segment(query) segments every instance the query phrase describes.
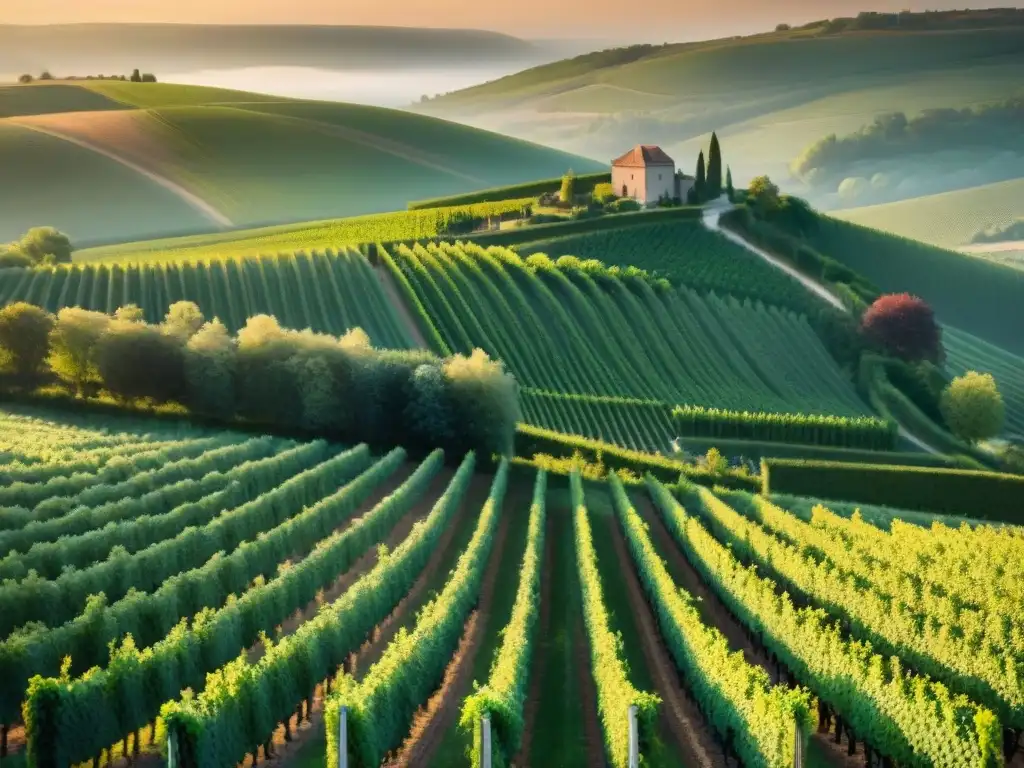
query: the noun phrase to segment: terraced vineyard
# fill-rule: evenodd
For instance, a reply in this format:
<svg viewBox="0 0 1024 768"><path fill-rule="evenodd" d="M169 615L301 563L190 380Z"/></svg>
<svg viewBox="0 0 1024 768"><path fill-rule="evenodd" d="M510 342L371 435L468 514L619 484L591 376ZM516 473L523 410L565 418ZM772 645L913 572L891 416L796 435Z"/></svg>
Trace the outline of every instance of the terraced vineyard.
<svg viewBox="0 0 1024 768"><path fill-rule="evenodd" d="M523 405L526 420L547 428L615 441L630 447L665 451L674 432L667 418L672 405L680 403L739 411L857 416L869 412L802 316L772 307L688 290L652 287L646 280L607 273L597 274L523 258L511 250L448 243L396 248L385 258L427 338L434 338L451 350L467 353L477 346L505 361L524 388Z"/></svg>
<svg viewBox="0 0 1024 768"><path fill-rule="evenodd" d="M353 327L363 327L375 345L390 348L414 348L414 343L366 259L355 250L342 250L202 262L89 265L32 270L18 269L0 270L0 305L22 300L52 311L74 306L111 314L118 308L132 303L142 308L148 322L160 322L170 305L181 300L194 301L208 318L218 317L233 332L244 326L247 318L259 314L275 315L283 326L341 335Z"/></svg>
<svg viewBox="0 0 1024 768"><path fill-rule="evenodd" d="M62 416L22 407L1 414L3 559L0 563L0 713L7 752L34 765L66 765L157 751L171 741L183 766L230 765L256 757L335 763L343 710L351 765L482 765L481 720L489 716L495 764L626 766L630 750L630 707L636 708L639 753L647 766L723 766L726 753L751 766L849 765L846 752L907 765L984 768L1024 763L1016 744L1024 718L1019 676L1021 626L1014 607L1024 598L1021 529L923 527L879 517L879 527L801 499L778 499L796 514L761 497L689 486L590 481L483 462L472 454L447 460L440 450L413 461L399 448L375 457L369 450L197 429L166 422Z"/></svg>

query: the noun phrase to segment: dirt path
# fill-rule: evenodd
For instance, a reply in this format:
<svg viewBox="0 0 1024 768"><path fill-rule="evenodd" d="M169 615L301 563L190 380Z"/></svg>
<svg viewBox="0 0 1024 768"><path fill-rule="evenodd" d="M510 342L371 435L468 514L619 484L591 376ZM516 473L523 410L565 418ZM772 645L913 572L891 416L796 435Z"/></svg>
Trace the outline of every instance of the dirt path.
<svg viewBox="0 0 1024 768"><path fill-rule="evenodd" d="M721 199L705 205L702 214L702 222L707 228L720 234L732 242L762 258L776 268L788 274L797 280L806 288L836 308L846 313L850 312L839 298L825 287L765 250L750 243L737 234L720 226L721 215L733 207L727 200ZM944 454L908 431L905 427L897 423L900 435L913 443L924 451L933 455L940 456Z"/></svg>
<svg viewBox="0 0 1024 768"><path fill-rule="evenodd" d="M393 768L404 768L431 765L437 748L448 730L456 726L460 716L460 707L472 684L474 664L480 648L481 641L491 619L491 605L503 557L506 553L511 515L515 511L506 506L497 530L481 587L477 606L467 622L459 648L446 669L442 685L414 718L409 736L395 760L387 765Z"/></svg>
<svg viewBox="0 0 1024 768"><path fill-rule="evenodd" d="M398 314L400 319L404 324L409 336L417 346L423 349L431 349L428 344L406 303L402 298L393 278L386 267L378 265L373 268L385 293Z"/></svg>
<svg viewBox="0 0 1024 768"><path fill-rule="evenodd" d="M705 623L720 630L728 640L731 649L742 651L747 662L765 670L774 683L780 682L766 654L751 642L744 628L728 609L704 583L700 576L680 550L660 515L647 495L639 493L631 496L636 510L647 523L656 548L665 560L673 580L693 597L699 599L698 606ZM846 754L848 742L845 736L840 744L834 744L834 736L816 731L811 734L812 748L827 765L839 768L863 768L865 761L862 744L859 753L851 757Z"/></svg>
<svg viewBox="0 0 1024 768"><path fill-rule="evenodd" d="M584 714L584 724L587 760L587 765L596 768L602 768L607 765L604 746L604 740L598 712L596 686L591 670L592 665L588 641L585 635L584 619L581 611L577 610L573 630L573 653Z"/></svg>
<svg viewBox="0 0 1024 768"><path fill-rule="evenodd" d="M72 113L68 115L54 115L8 118L12 122L26 128L70 143L103 156L126 167L169 191L206 218L223 228L230 228L234 226L231 220L205 200L176 182L84 136L79 136L74 124L68 122L72 117L80 121L85 118L92 118L93 113ZM102 113L104 120L117 119L118 112Z"/></svg>
<svg viewBox="0 0 1024 768"><path fill-rule="evenodd" d="M551 592L553 577L553 552L552 536L545 535L540 581L540 600L538 620L531 663L531 675L524 710L524 725L520 750L512 762L514 766L528 766L533 736L541 695L541 683L544 677L546 664L546 654L540 652L540 644L549 634L551 622Z"/></svg>
<svg viewBox="0 0 1024 768"><path fill-rule="evenodd" d="M618 570L625 580L636 622L641 634L643 654L657 694L663 700L659 710L660 731L664 734L671 734L685 764L694 768L715 768L726 765L720 755L716 754L710 730L693 704L687 700L680 688L676 668L661 638L657 623L638 578L621 529L616 516L608 515L602 523L609 526L618 561Z"/></svg>

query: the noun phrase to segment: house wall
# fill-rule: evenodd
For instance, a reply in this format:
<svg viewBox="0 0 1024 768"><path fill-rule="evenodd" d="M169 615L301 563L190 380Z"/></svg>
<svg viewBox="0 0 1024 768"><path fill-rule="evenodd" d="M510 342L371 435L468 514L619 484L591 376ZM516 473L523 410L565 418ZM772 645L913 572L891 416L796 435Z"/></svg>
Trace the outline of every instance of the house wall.
<svg viewBox="0 0 1024 768"><path fill-rule="evenodd" d="M695 179L687 179L679 178L678 185L678 195L682 202L685 203L689 192L695 185Z"/></svg>
<svg viewBox="0 0 1024 768"><path fill-rule="evenodd" d="M657 203L661 197L673 198L675 194L675 168L673 164L663 166L648 166L646 170L646 184L645 195L641 202L652 205Z"/></svg>
<svg viewBox="0 0 1024 768"><path fill-rule="evenodd" d="M645 167L626 167L612 166L612 183L615 194L619 196L633 197L642 203L645 199L647 182ZM626 193L622 193L625 187Z"/></svg>

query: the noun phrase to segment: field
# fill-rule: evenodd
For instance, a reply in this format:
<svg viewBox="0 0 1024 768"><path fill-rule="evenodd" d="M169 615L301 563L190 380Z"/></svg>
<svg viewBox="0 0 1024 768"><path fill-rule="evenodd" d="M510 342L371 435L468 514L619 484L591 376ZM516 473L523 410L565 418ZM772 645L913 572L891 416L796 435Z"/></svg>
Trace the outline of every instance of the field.
<svg viewBox="0 0 1024 768"><path fill-rule="evenodd" d="M187 766L237 763L272 755L293 765L335 764L341 706L346 706L350 765L378 766L389 752L399 764L480 765L471 753L482 714L490 713L495 757L533 765L626 766L629 705L638 707L639 752L652 768L716 764L724 749L748 765L792 766L798 744L808 766L848 766L847 752L945 768L1003 765L1001 728L1019 729L1024 720L1020 680L1000 674L998 658L1019 662L1020 529L922 527L893 521L893 510L869 510L864 522L840 504L835 515L808 498L767 500L744 493L610 479L600 482L436 452L416 460L399 448L378 457L367 450L116 417L74 417L36 408L7 408L0 413L2 559L0 563L0 721L12 762L72 764L159 749L170 736ZM1009 741L1013 767L1023 757Z"/></svg>
<svg viewBox="0 0 1024 768"><path fill-rule="evenodd" d="M955 249L969 244L976 234L985 229L1009 225L1024 217L1024 180L1015 180L888 204L848 209L829 213L835 218L944 248Z"/></svg>
<svg viewBox="0 0 1024 768"><path fill-rule="evenodd" d="M527 420L538 425L652 450L665 450L672 435L661 419L636 399L671 405L683 403L739 410L855 416L869 412L803 317L791 312L680 288L655 289L642 279L590 274L577 269L540 268L511 251L470 245L433 244L411 248L400 246L384 261L393 271L409 305L420 308L418 321L428 337L439 336L450 350L467 353L477 346L503 360L527 392L524 398Z"/></svg>
<svg viewBox="0 0 1024 768"><path fill-rule="evenodd" d="M39 90L38 102L53 103L48 111L25 97L9 100L11 114L0 125L4 131L3 148L21 168L20 200L31 201L32 211L3 221L23 232L29 222L57 226L83 245L117 242L148 236L210 232L218 229L351 216L404 209L408 201L551 177L571 168L580 173L601 171L605 166L593 160L449 122L399 111L327 102L306 102L196 87L94 81L80 86L24 86L21 91ZM111 100L89 112L74 91L117 99L123 109L115 112ZM28 163L43 137L62 161ZM159 217L142 207L148 200L169 200ZM82 189L96 190L96 205L72 205L69 198L92 200ZM36 131L8 130L11 121ZM213 212L205 217L195 213L204 205ZM14 114L23 101L27 112Z"/></svg>
<svg viewBox="0 0 1024 768"><path fill-rule="evenodd" d="M9 179L18 179L18 183L0 184L0 243L18 239L30 226L54 226L83 238L107 237L115 232L128 239L139 239L175 226L187 229L198 229L210 226L205 218L176 196L126 167L81 147L0 119L0 165Z"/></svg>
<svg viewBox="0 0 1024 768"><path fill-rule="evenodd" d="M827 217L821 217L817 226L806 236L816 249L858 272L885 292L909 292L919 296L930 304L940 320L1017 355L1024 355L1024 338L1017 330L1024 321L1024 307L1019 300L1024 284L1024 272L1015 269Z"/></svg>
<svg viewBox="0 0 1024 768"><path fill-rule="evenodd" d="M943 329L943 342L947 355L947 368L953 375L960 375L969 370L992 374L1003 397L1006 409L1005 432L1018 438L1024 437L1024 359L963 331L948 326Z"/></svg>
<svg viewBox="0 0 1024 768"><path fill-rule="evenodd" d="M0 271L0 304L24 300L56 313L60 308L76 306L109 314L130 303L142 308L149 323L160 322L170 305L178 301L195 301L207 318L217 317L233 332L244 326L247 318L260 314L275 315L284 327L313 330L338 336L355 327L363 327L375 345L399 349L416 347L377 274L358 251L343 250L238 259L173 263L143 263L139 265L87 265L34 270L12 269Z"/></svg>

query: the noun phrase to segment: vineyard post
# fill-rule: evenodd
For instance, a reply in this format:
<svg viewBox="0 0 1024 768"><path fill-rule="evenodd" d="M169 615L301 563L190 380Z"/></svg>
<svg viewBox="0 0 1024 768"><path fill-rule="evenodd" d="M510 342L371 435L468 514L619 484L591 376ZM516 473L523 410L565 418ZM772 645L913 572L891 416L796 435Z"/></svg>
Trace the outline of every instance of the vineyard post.
<svg viewBox="0 0 1024 768"><path fill-rule="evenodd" d="M798 723L794 729L795 738L794 749L794 768L803 768L803 742L801 730Z"/></svg>
<svg viewBox="0 0 1024 768"><path fill-rule="evenodd" d="M339 720L339 732L338 751L339 763L338 768L349 768L347 738L347 727L348 707L343 705L340 709Z"/></svg>
<svg viewBox="0 0 1024 768"><path fill-rule="evenodd" d="M168 735L168 768L181 768L179 757L178 742L176 731L171 730Z"/></svg>
<svg viewBox="0 0 1024 768"><path fill-rule="evenodd" d="M629 724L629 749L628 764L629 768L639 768L639 751L637 721L637 705L630 705L628 710Z"/></svg>
<svg viewBox="0 0 1024 768"><path fill-rule="evenodd" d="M490 713L485 713L481 719L482 741L482 768L492 768L491 724Z"/></svg>

